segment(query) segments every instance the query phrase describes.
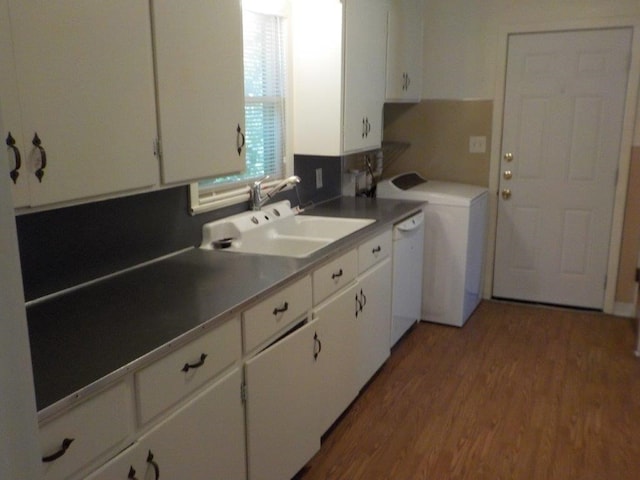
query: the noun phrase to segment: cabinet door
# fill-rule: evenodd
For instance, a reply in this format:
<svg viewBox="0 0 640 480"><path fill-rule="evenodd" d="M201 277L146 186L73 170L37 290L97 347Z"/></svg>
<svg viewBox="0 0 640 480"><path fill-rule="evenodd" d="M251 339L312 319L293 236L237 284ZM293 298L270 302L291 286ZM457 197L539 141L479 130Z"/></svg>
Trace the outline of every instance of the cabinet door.
<svg viewBox="0 0 640 480"><path fill-rule="evenodd" d="M316 333L321 346L317 358L317 375L319 428L318 436L322 435L342 413L356 396L359 390L356 372L357 347L354 341L358 336L358 326L356 322L357 300L357 290L355 285L345 289L314 312L317 325Z"/></svg>
<svg viewBox="0 0 640 480"><path fill-rule="evenodd" d="M245 379L247 387L247 399L246 403L248 463L249 479L254 480L289 479L320 449L315 402L316 380L314 354L320 349L314 337L316 333L315 321L303 326L248 361L245 367Z"/></svg>
<svg viewBox="0 0 640 480"><path fill-rule="evenodd" d="M291 22L293 67L293 132L295 153L328 156L338 156L342 154L343 135L341 118L343 111L343 57L343 5L338 1L314 0L292 0L292 21Z"/></svg>
<svg viewBox="0 0 640 480"><path fill-rule="evenodd" d="M17 76L14 62L8 4L5 0L1 0L0 5L0 66L0 104L2 108L3 124L6 128L0 132L2 147L7 149L8 164L0 169L3 175L14 171L11 182L14 207L28 206L29 202L29 175L26 171L24 159L24 148L25 142L23 137L18 92ZM11 149L6 143L11 137L15 142L15 149Z"/></svg>
<svg viewBox="0 0 640 480"><path fill-rule="evenodd" d="M422 84L423 18L423 0L391 0L391 4L388 19L387 46L387 64L386 97L387 101L404 102L416 102L420 100Z"/></svg>
<svg viewBox="0 0 640 480"><path fill-rule="evenodd" d="M345 79L344 92L344 136L343 143L345 152L376 148L380 146L382 137L383 107L385 92L386 42L387 4L385 0L346 0L345 5L345 37L344 56Z"/></svg>
<svg viewBox="0 0 640 480"><path fill-rule="evenodd" d="M359 378L359 389L363 386L383 364L390 354L391 303L392 279L391 261L388 258L360 277L357 294L362 307L358 315L359 352L358 356Z"/></svg>
<svg viewBox="0 0 640 480"><path fill-rule="evenodd" d="M241 171L246 163L243 145L244 117L243 44L241 2L237 0L191 0L187 2L177 2L173 0L153 0L154 36L159 117L162 154L162 178L164 183L173 183L212 177L216 175Z"/></svg>
<svg viewBox="0 0 640 480"><path fill-rule="evenodd" d="M166 479L212 480L246 480L244 422L243 407L241 397L241 370L237 367L231 373L209 388L137 441L133 445L89 477L88 480L107 480L128 479L131 471L135 472L134 477L139 479L156 478L155 469Z"/></svg>
<svg viewBox="0 0 640 480"><path fill-rule="evenodd" d="M142 188L156 184L158 180L158 170L153 147L156 129L149 5L146 0L115 0L107 2L79 2L72 0L45 2L33 0L2 0L2 10L8 5L21 126L15 116L7 120L5 127L18 141L24 165L20 180L30 181L29 204L36 206ZM15 113L16 93L3 91L6 85L2 82L0 96L10 98L10 112ZM31 143L37 133L46 154L46 167L41 151ZM12 61L4 59L7 49L4 44L1 51L3 68L11 68ZM43 176L40 182L34 174L42 167ZM16 204L27 203L21 195L16 195Z"/></svg>

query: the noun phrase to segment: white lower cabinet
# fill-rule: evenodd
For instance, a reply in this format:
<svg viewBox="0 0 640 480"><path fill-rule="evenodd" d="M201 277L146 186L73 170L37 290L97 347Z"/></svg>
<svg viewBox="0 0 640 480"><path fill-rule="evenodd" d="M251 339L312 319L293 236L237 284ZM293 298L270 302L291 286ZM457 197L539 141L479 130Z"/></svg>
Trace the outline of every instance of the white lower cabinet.
<svg viewBox="0 0 640 480"><path fill-rule="evenodd" d="M125 451L87 478L91 480L165 479L214 480L246 480L244 421L244 415L241 394L241 369L237 367L140 438Z"/></svg>
<svg viewBox="0 0 640 480"><path fill-rule="evenodd" d="M45 455L56 454L65 438L76 438L45 478L87 478L91 480L178 479L201 480L284 480L292 478L320 448L321 438L390 355L391 301L391 229L328 261L310 274L289 284L243 312L242 318L233 318L131 375L130 379L74 408L65 416L40 427ZM80 476L95 464L113 458L89 476ZM134 413L134 396L138 408Z"/></svg>
<svg viewBox="0 0 640 480"><path fill-rule="evenodd" d="M316 385L318 390L316 396L318 403L317 408L319 436L326 432L358 394L359 388L357 382L357 343L353 341L358 337L358 327L355 314L357 307L357 289L354 282L350 287L346 288L329 301L314 310L314 315L321 349L317 358L317 376Z"/></svg>
<svg viewBox="0 0 640 480"><path fill-rule="evenodd" d="M125 382L121 382L87 400L71 410L40 427L40 436L42 451L43 479L54 480L71 478L114 449L125 447L127 440L133 432L133 405L130 385Z"/></svg>
<svg viewBox="0 0 640 480"><path fill-rule="evenodd" d="M314 305L311 319L299 316L299 323L269 346L245 361L248 472L250 480L288 479L294 476L319 449L321 437L352 402L364 385L390 355L391 299L391 230L388 230L321 266L312 273ZM270 320L265 312L264 321Z"/></svg>
<svg viewBox="0 0 640 480"><path fill-rule="evenodd" d="M302 324L299 328L247 361L245 367L245 378L247 389L246 411L247 429L248 470L250 480L289 479L320 449L320 438L318 434L315 391L317 378L315 357L321 353L315 322Z"/></svg>
<svg viewBox="0 0 640 480"><path fill-rule="evenodd" d="M390 355L390 343L392 275L391 260L387 258L358 278L358 289L359 307L357 326L359 343L357 363L358 367L358 389L362 388L382 365Z"/></svg>

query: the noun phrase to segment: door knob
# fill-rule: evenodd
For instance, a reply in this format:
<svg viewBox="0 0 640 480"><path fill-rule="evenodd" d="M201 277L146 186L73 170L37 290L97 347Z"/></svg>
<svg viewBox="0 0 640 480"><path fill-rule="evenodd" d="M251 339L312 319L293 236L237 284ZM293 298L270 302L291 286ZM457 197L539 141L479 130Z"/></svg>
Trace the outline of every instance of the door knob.
<svg viewBox="0 0 640 480"><path fill-rule="evenodd" d="M509 180L512 178L512 171L510 170L505 170L503 173L503 175L504 179Z"/></svg>
<svg viewBox="0 0 640 480"><path fill-rule="evenodd" d="M504 200L508 200L511 196L511 190L507 188L505 189L503 189L501 193L502 197Z"/></svg>
<svg viewBox="0 0 640 480"><path fill-rule="evenodd" d="M504 156L504 160L507 162L511 162L513 159L513 154L511 153L505 153Z"/></svg>

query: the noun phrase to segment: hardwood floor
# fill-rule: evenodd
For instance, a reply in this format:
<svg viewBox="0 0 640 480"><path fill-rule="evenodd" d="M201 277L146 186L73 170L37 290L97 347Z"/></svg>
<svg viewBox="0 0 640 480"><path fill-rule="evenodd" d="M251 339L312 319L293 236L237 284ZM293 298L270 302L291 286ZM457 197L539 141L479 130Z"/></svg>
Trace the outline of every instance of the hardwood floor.
<svg viewBox="0 0 640 480"><path fill-rule="evenodd" d="M619 480L640 478L640 360L634 356L635 328L633 320L593 313L484 301L462 329L420 322L397 346L388 361L325 438L320 451L297 476L298 480L332 479L403 480L426 479L578 479Z"/></svg>

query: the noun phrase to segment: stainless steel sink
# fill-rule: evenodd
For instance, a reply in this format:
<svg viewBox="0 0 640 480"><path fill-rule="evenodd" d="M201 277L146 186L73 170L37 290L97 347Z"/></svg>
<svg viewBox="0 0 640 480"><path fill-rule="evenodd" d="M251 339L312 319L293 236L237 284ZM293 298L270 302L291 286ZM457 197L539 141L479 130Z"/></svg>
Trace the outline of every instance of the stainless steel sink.
<svg viewBox="0 0 640 480"><path fill-rule="evenodd" d="M246 212L203 225L203 240L200 248L212 250L216 249L239 253L249 253L303 258L330 244L375 222L371 219L330 217L306 215L297 215L287 200L270 205L260 211Z"/></svg>

